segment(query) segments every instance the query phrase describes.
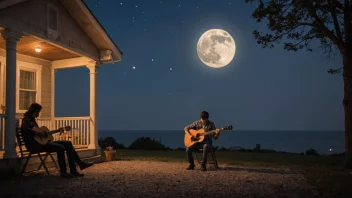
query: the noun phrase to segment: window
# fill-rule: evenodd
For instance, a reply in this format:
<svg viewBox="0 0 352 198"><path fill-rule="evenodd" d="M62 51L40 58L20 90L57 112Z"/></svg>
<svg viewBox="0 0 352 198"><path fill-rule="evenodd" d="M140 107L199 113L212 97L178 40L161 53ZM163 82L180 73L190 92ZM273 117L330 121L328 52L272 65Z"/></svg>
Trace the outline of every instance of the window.
<svg viewBox="0 0 352 198"><path fill-rule="evenodd" d="M27 110L31 103L36 102L37 90L37 85L36 87L37 82L36 77L36 72L30 71L20 70L20 77L19 96L19 110Z"/></svg>
<svg viewBox="0 0 352 198"><path fill-rule="evenodd" d="M41 103L41 76L42 66L40 65L25 62L19 61L17 63L17 77L16 82L17 80L16 87L17 92L16 95L16 112L19 113L24 113L29 107L33 102Z"/></svg>

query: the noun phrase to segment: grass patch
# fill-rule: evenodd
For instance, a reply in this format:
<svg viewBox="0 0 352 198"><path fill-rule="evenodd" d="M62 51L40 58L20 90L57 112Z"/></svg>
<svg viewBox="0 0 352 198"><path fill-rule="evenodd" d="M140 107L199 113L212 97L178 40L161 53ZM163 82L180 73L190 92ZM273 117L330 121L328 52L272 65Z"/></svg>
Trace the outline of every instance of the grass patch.
<svg viewBox="0 0 352 198"><path fill-rule="evenodd" d="M352 194L352 190L351 186L352 182L352 174L345 171L340 171L345 157L319 156L313 156L289 154L273 153L240 152L222 151L217 151L216 154L218 162L220 167L224 164L234 165L251 166L280 167L288 167L296 171L303 173L310 184L316 187L320 195L326 197L348 197ZM164 151L142 150L134 150L122 149L117 151L116 156L116 160L142 160L151 161L174 162L184 162L187 167L187 160L185 151ZM102 153L103 160L105 158L104 151ZM211 160L210 155L207 159Z"/></svg>

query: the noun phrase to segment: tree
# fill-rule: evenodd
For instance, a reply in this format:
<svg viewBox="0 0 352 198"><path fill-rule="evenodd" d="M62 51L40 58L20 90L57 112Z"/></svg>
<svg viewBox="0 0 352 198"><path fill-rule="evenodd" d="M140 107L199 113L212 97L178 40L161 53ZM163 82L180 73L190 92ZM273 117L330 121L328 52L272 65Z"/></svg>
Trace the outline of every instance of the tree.
<svg viewBox="0 0 352 198"><path fill-rule="evenodd" d="M352 78L352 28L351 15L352 17L351 8L352 0L245 0L246 3L254 3L259 4L251 16L261 23L263 19L267 19L267 26L270 33L263 33L256 30L252 31L258 44L262 44L263 48L269 47L272 48L276 44L284 42L284 49L291 51L297 51L302 49L306 49L312 52L312 41L318 41L319 47L323 49L328 58L334 51L342 55L343 64L342 68L330 69L328 73L337 73L342 72L344 87L344 94L342 103L344 108L345 152L345 159L344 168L352 170Z"/></svg>

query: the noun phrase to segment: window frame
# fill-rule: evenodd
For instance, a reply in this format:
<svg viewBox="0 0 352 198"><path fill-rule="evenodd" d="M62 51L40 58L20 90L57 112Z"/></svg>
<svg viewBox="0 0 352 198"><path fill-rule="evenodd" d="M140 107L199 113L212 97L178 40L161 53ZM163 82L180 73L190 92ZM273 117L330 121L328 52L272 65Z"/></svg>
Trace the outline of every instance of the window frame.
<svg viewBox="0 0 352 198"><path fill-rule="evenodd" d="M20 86L20 71L22 70L24 71L35 72L36 74L36 98L35 102L40 103L41 103L41 82L42 66L40 65L30 63L19 61L17 61L16 74L17 74L16 83L16 113L24 113L28 110L27 109L23 110L20 110L19 107Z"/></svg>

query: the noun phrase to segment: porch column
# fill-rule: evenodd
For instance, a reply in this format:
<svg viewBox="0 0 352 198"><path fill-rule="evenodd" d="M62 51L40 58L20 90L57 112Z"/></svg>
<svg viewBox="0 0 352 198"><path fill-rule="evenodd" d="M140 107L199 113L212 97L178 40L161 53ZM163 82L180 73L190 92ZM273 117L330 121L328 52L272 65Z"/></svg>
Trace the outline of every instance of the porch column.
<svg viewBox="0 0 352 198"><path fill-rule="evenodd" d="M51 127L50 125L51 129L51 130L55 130L56 128L56 121L54 120L55 116L55 74L57 70L53 69L52 68L51 75Z"/></svg>
<svg viewBox="0 0 352 198"><path fill-rule="evenodd" d="M94 63L87 65L86 65L90 72L90 133L89 135L90 139L88 147L90 149L97 149L99 148L98 141L98 134L97 125L98 127L97 120L97 110L96 112L97 106L97 98L96 94L97 80L98 69L98 65L94 62Z"/></svg>
<svg viewBox="0 0 352 198"><path fill-rule="evenodd" d="M4 158L18 158L16 151L15 144L16 119L16 74L17 44L21 37L21 33L10 29L5 29L5 31L1 34L6 42L6 99L5 103L6 105L6 109L5 114L6 112L5 127L5 147Z"/></svg>

